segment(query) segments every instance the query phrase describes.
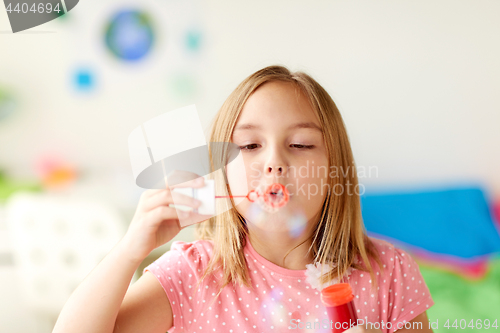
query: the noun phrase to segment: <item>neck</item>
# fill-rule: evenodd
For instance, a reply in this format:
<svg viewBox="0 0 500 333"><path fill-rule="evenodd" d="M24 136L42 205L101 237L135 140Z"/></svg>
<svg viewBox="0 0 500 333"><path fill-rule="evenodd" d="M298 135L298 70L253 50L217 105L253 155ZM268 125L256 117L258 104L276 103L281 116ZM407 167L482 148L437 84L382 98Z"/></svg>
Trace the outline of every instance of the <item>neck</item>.
<svg viewBox="0 0 500 333"><path fill-rule="evenodd" d="M295 238L291 236L288 230L280 232L276 231L270 232L249 224L249 241L256 252L264 258L278 266L288 269L295 270L305 270L307 264L313 263L313 257L311 253L307 253L312 242L312 230L305 230L299 237Z"/></svg>

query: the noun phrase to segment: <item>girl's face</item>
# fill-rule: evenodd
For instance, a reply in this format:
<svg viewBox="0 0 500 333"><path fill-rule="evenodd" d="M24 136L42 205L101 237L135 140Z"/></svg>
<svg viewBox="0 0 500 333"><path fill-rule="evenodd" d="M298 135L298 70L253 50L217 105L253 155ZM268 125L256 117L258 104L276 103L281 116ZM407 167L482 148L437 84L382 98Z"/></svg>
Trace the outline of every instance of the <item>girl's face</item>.
<svg viewBox="0 0 500 333"><path fill-rule="evenodd" d="M290 82L270 81L259 87L247 100L239 117L232 135L231 141L240 147L245 170L237 170L229 164L226 169L230 188L233 195L247 195L239 192L246 187L250 190L276 183L285 185L290 195L289 203L275 212L268 212L258 205L245 199L235 207L246 221L268 231L288 232L297 237L308 230L304 228L315 226L320 216L322 206L328 190L328 159L320 122L304 94Z"/></svg>

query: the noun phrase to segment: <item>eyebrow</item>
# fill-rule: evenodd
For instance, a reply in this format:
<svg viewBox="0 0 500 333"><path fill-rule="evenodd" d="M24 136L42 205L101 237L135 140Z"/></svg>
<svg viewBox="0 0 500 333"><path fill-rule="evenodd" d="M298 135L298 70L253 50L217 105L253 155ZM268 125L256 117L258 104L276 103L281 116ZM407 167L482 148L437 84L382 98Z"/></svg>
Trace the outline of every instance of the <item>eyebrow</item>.
<svg viewBox="0 0 500 333"><path fill-rule="evenodd" d="M287 128L290 129L295 129L308 128L317 130L323 133L323 131L319 126L312 122L300 122L302 123L297 123L292 125ZM241 130L257 130L262 129L262 127L254 124L249 123L247 124L242 124L238 126L234 129L234 131Z"/></svg>

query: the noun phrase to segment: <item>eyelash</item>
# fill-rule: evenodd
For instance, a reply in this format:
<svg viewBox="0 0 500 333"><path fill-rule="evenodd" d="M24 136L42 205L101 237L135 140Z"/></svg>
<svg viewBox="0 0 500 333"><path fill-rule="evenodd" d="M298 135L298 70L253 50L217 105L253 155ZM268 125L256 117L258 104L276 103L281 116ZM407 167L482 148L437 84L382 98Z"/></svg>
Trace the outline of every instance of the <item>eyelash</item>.
<svg viewBox="0 0 500 333"><path fill-rule="evenodd" d="M306 150L313 149L314 147L314 145L306 145L296 144L292 144L292 146L303 146L300 148L296 148L298 149L302 149ZM255 145L257 144L251 144L244 146L240 146L239 149L241 150L245 150L250 151L255 149L249 149L246 147Z"/></svg>

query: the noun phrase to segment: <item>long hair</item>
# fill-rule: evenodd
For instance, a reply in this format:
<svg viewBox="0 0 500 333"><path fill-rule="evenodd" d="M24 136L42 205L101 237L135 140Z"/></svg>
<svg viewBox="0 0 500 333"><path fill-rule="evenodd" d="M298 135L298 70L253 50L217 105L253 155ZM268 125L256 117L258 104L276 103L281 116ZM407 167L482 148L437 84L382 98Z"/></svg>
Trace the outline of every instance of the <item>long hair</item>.
<svg viewBox="0 0 500 333"><path fill-rule="evenodd" d="M341 170L352 170L352 172L339 172L336 177L328 177L329 189L343 188L349 183L355 188L359 184L350 143L342 117L335 103L323 87L305 72L290 72L286 67L275 65L259 70L242 81L225 101L213 121L209 141L214 142L230 142L235 125L245 103L251 94L264 83L272 81L292 82L308 99L318 117L324 132L324 137L329 163L328 170L333 166ZM312 235L312 242L309 250L312 254L315 262L333 265L333 269L321 276L320 281L323 284L335 278L341 280L349 267L371 273L372 289L377 283L369 258L373 258L381 269L382 263L374 245L368 237L362 220L359 194L353 193L332 194L330 189L323 204L321 216ZM230 283L237 283L251 288L245 257L243 251L248 231L244 218L235 208L233 198L229 200L217 200L217 207L222 213L196 225L196 235L198 239L213 241L213 252L211 258L198 283L210 275L218 273L219 295L224 287ZM216 195L232 195L223 168L218 172L213 172L216 182ZM211 158L227 159L227 154L223 151L210 151Z"/></svg>

